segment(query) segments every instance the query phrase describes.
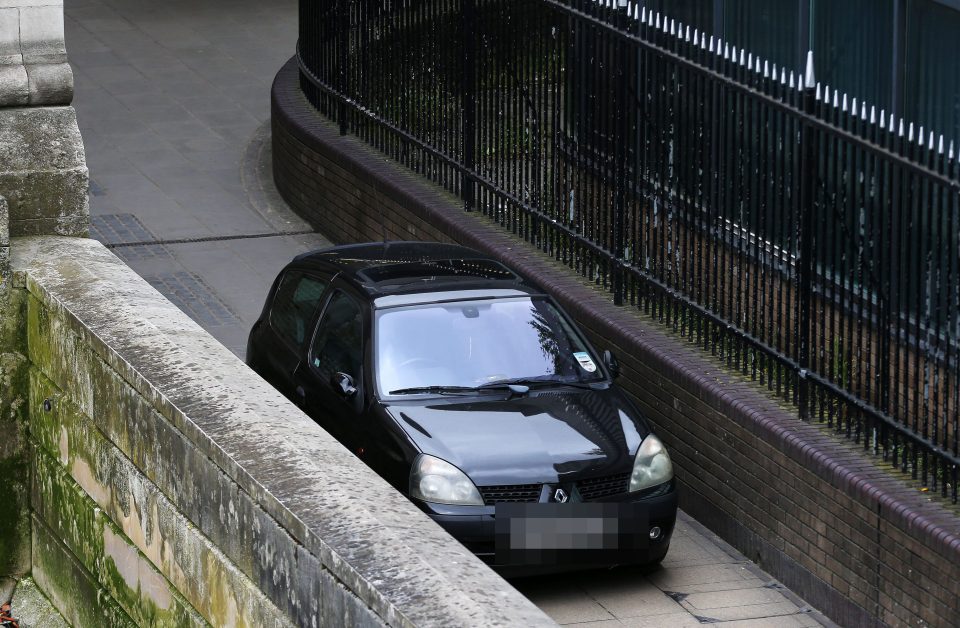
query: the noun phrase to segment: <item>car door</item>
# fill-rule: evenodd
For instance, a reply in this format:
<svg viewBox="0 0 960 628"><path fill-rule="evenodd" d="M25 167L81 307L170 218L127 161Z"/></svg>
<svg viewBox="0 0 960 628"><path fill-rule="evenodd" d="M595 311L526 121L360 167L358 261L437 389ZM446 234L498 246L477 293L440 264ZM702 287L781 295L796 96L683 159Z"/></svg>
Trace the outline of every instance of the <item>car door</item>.
<svg viewBox="0 0 960 628"><path fill-rule="evenodd" d="M332 288L314 332L304 361L300 362L294 374L296 394L307 413L331 434L356 453L362 453L364 441L360 424L360 417L365 405L364 364L364 332L366 323L365 308L361 301L342 289Z"/></svg>
<svg viewBox="0 0 960 628"><path fill-rule="evenodd" d="M284 394L294 400L295 387L291 378L306 349L315 320L319 305L330 281L328 277L296 269L287 269L281 277L265 319L255 332L255 342L250 344L256 347L256 356L250 356L250 361L262 376Z"/></svg>

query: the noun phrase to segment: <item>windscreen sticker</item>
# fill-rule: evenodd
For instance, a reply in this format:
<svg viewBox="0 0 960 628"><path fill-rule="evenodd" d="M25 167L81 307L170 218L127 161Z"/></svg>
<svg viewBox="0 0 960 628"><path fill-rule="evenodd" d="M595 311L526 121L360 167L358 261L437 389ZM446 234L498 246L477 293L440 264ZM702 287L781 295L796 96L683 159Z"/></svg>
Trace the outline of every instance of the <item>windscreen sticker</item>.
<svg viewBox="0 0 960 628"><path fill-rule="evenodd" d="M588 353L584 352L576 352L572 354L576 359L581 367L586 371L592 373L596 371L596 366L591 358Z"/></svg>

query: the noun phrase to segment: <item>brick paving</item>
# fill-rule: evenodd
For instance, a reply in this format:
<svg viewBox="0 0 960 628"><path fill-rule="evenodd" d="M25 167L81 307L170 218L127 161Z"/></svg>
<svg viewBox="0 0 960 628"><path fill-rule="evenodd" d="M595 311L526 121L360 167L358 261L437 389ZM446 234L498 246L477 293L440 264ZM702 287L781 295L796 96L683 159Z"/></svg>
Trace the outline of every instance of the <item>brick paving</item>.
<svg viewBox="0 0 960 628"><path fill-rule="evenodd" d="M291 55L296 38L297 1L213 0L177 0L161 3L145 0L67 0L65 4L66 43L76 82L75 102L91 177L92 234L236 354L243 357L247 331L261 310L263 297L279 268L297 253L328 244L282 203L272 185L269 156L269 88L276 72ZM827 621L682 512L670 554L657 571L629 569L517 580L514 584L560 624L591 626L691 626L712 623L728 626L815 626Z"/></svg>

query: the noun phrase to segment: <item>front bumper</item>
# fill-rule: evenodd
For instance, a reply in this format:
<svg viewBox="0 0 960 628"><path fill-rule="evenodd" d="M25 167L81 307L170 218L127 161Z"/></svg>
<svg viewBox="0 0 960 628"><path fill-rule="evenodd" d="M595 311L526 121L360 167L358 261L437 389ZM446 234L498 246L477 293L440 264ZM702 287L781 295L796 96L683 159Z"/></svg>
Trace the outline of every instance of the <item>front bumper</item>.
<svg viewBox="0 0 960 628"><path fill-rule="evenodd" d="M660 562L668 550L676 519L678 499L675 485L672 480L669 486L638 494L625 494L609 497L595 503L629 504L630 509L643 513L645 524L628 533L640 536L642 549L633 549L619 553L604 550L599 561L584 560L584 552L577 551L575 560L570 553L560 552L525 554L523 558L511 558L505 561L503 551L498 556L497 545L496 506L453 506L416 502L427 514L450 534L485 562L497 570L510 575L523 575L556 571L605 567L623 564L648 564ZM655 527L661 529L657 539L650 539L650 531ZM650 497L642 496L652 493Z"/></svg>

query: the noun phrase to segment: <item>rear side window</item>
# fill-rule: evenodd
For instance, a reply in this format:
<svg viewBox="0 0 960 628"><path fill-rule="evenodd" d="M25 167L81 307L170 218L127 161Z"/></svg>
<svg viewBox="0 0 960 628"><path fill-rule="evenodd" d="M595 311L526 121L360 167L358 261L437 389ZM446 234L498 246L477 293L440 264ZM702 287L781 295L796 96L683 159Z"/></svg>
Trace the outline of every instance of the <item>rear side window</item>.
<svg viewBox="0 0 960 628"><path fill-rule="evenodd" d="M289 271L283 277L277 291L270 313L270 324L280 337L299 347L305 346L311 320L318 306L327 283L317 278L295 271Z"/></svg>

